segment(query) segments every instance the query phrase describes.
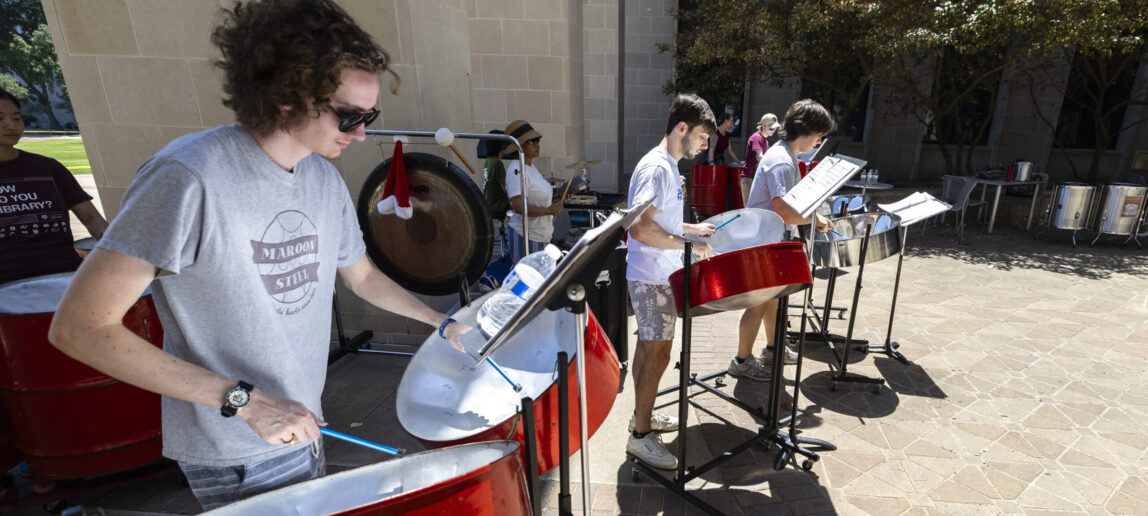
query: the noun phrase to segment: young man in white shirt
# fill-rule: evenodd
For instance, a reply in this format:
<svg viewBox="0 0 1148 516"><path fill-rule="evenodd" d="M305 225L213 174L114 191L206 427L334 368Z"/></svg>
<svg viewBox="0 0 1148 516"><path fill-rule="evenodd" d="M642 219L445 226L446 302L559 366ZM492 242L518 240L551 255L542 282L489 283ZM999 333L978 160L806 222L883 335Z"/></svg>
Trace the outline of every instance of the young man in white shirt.
<svg viewBox="0 0 1148 516"><path fill-rule="evenodd" d="M631 179L628 196L631 207L646 201L653 202L629 228L626 278L638 328L638 338L632 369L635 385L635 411L628 426L631 432L626 450L653 467L675 469L678 461L666 448L657 432L677 430L678 419L653 412L658 383L669 362L677 314L668 276L683 266L684 235L709 235L714 229L713 224L684 224L684 200L677 163L684 158L694 158L707 149L710 136L716 131L716 121L707 103L696 95L679 95L670 108L665 135L661 142L640 160ZM698 242L692 249L699 260L709 258L714 252L708 244Z"/></svg>

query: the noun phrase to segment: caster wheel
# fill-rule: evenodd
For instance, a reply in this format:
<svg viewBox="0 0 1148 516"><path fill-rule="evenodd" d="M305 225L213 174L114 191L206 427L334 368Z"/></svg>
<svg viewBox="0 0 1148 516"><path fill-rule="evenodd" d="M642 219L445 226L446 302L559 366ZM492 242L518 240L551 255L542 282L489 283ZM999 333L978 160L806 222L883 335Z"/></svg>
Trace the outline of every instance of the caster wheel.
<svg viewBox="0 0 1148 516"><path fill-rule="evenodd" d="M639 472L637 467L633 467L631 471L631 473L632 481L636 483L640 480Z"/></svg>
<svg viewBox="0 0 1148 516"><path fill-rule="evenodd" d="M803 470L807 472L812 470L814 463L810 460L806 460L802 462L801 466Z"/></svg>
<svg viewBox="0 0 1148 516"><path fill-rule="evenodd" d="M832 382L830 386L830 390L835 392L836 391L838 390L838 385L836 382Z"/></svg>
<svg viewBox="0 0 1148 516"><path fill-rule="evenodd" d="M876 387L872 389L872 393L875 395L879 395L881 391L881 389L880 387Z"/></svg>

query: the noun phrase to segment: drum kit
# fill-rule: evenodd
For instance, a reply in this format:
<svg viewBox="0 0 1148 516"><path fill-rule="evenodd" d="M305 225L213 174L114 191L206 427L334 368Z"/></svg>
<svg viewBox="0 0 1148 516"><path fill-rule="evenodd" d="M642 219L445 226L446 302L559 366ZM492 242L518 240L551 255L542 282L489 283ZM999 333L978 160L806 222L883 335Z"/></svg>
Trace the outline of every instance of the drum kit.
<svg viewBox="0 0 1148 516"><path fill-rule="evenodd" d="M1076 232L1082 230L1090 230L1098 233L1089 245L1095 245L1102 235L1128 236L1123 243L1134 241L1142 249L1138 233L1144 222L1146 210L1144 201L1148 191L1148 186L1144 186L1125 183L1116 183L1098 186L1074 182L1068 182L1055 185L1045 217L1045 229L1060 229L1071 230L1073 247L1077 245Z"/></svg>

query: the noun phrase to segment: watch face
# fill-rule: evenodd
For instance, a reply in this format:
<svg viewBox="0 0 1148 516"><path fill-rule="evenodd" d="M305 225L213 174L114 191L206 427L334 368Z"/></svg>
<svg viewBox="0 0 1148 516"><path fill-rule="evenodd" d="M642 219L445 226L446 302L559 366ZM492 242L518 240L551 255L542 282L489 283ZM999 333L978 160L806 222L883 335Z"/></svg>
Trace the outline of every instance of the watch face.
<svg viewBox="0 0 1148 516"><path fill-rule="evenodd" d="M227 399L228 404L234 407L243 407L249 402L250 395L247 391L237 388L228 392Z"/></svg>

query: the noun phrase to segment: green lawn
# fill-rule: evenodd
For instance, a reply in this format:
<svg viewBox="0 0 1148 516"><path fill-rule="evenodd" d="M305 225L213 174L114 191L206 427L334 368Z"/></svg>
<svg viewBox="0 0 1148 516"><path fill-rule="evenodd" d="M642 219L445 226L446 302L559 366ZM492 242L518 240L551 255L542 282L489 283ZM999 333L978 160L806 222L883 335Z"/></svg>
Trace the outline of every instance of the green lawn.
<svg viewBox="0 0 1148 516"><path fill-rule="evenodd" d="M39 154L53 158L59 161L70 171L74 174L91 174L91 169L81 137L37 138L29 138L25 137L15 147L28 152Z"/></svg>

